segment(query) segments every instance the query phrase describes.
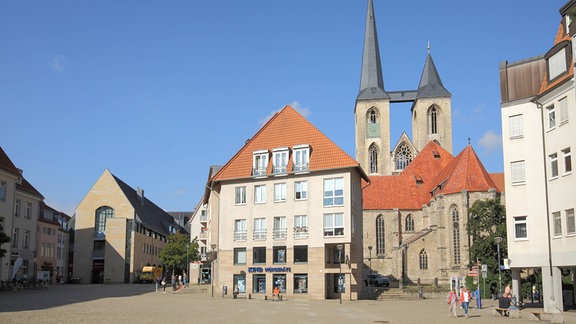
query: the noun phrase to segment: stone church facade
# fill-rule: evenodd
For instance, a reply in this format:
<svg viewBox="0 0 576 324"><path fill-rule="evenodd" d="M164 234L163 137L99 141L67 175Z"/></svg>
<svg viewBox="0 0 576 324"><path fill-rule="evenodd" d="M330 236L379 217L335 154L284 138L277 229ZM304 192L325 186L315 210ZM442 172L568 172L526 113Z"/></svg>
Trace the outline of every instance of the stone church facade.
<svg viewBox="0 0 576 324"><path fill-rule="evenodd" d="M456 156L452 156L452 137L451 94L443 85L429 50L418 88L414 90L391 91L385 90L380 58L373 5L373 1L369 0L368 5L360 87L355 107L356 143L356 158L371 179L364 187L363 223L364 233L364 274L377 273L389 276L403 284L414 283L419 280L424 283L459 284L466 275L470 266L469 253L471 239L467 234L467 210L477 200L500 198L503 193L503 174L488 174L472 147L468 145ZM395 146L390 139L390 108L393 103L411 102L412 128L412 139L404 132Z"/></svg>

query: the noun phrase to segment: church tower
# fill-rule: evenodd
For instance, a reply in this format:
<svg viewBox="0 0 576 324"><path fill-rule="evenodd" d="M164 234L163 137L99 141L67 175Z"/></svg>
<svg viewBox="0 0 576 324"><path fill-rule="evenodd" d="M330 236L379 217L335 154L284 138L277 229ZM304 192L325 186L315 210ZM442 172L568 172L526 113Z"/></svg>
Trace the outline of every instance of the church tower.
<svg viewBox="0 0 576 324"><path fill-rule="evenodd" d="M451 111L451 95L449 91L445 89L443 85L432 58L430 54L430 48L428 48L428 53L422 75L417 92L416 99L412 107L412 134L414 147L419 151L431 140L435 140L445 149L452 154L452 134Z"/></svg>
<svg viewBox="0 0 576 324"><path fill-rule="evenodd" d="M355 110L356 159L368 175L387 175L400 174L412 161L421 150L431 141L435 141L450 153L452 152L451 94L443 85L431 56L428 45L428 53L420 81L417 90L385 91L373 5L373 0L368 0L368 4L361 73L360 91L356 99ZM397 143L392 147L390 129L390 108L392 103L411 102L412 126L412 141L404 131Z"/></svg>
<svg viewBox="0 0 576 324"><path fill-rule="evenodd" d="M356 157L364 171L371 175L381 175L390 174L390 97L384 89L384 85L373 6L373 1L369 0L366 18L366 25L361 74L360 91L356 99L355 112L356 144Z"/></svg>

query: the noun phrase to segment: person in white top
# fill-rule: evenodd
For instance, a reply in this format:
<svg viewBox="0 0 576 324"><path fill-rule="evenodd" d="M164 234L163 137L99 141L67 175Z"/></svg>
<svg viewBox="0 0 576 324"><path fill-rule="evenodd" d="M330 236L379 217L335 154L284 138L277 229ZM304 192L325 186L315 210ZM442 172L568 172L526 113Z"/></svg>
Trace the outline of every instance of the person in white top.
<svg viewBox="0 0 576 324"><path fill-rule="evenodd" d="M471 296L470 293L466 287L463 287L461 293L460 300L462 308L463 308L465 317L468 318L469 303L470 301Z"/></svg>

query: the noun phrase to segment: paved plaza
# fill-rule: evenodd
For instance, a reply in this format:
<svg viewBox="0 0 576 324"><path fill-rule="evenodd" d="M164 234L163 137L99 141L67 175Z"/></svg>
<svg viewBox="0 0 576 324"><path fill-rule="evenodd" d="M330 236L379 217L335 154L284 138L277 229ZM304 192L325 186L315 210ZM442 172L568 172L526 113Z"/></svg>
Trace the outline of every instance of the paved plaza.
<svg viewBox="0 0 576 324"><path fill-rule="evenodd" d="M196 289L189 288L177 293L165 292L155 292L152 284L127 284L125 285L65 285L53 286L48 290L28 290L20 292L0 291L0 323L294 323L418 323L422 324L459 322L474 323L525 323L529 321L527 310L521 310L521 318L516 319L492 316L492 309L496 303L492 301L485 301L485 307L480 310L472 308L470 312L470 318L465 319L460 309L458 319L448 317L447 305L443 298L435 298L420 300L375 300L345 301L340 305L339 300L309 300L305 298L291 298L281 302L266 300L260 295L251 299L232 299L230 294L223 298L221 294L217 294L212 298L208 285L203 293ZM572 311L565 314L567 323L576 323L576 313ZM544 314L542 323L549 322L550 316Z"/></svg>

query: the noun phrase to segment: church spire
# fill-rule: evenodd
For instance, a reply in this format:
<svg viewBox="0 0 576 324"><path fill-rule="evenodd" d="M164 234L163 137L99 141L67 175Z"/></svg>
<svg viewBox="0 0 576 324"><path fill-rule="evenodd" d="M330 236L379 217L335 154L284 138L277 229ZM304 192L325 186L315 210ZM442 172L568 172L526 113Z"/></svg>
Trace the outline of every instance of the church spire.
<svg viewBox="0 0 576 324"><path fill-rule="evenodd" d="M430 98L447 97L451 97L450 92L444 88L441 80L430 53L430 45L428 42L428 52L427 57L422 75L418 89L416 98Z"/></svg>
<svg viewBox="0 0 576 324"><path fill-rule="evenodd" d="M390 98L384 89L384 84L381 65L379 49L376 25L373 7L373 0L369 0L366 18L366 26L364 42L362 65L361 73L360 92L357 98L358 100L365 99L383 99Z"/></svg>

